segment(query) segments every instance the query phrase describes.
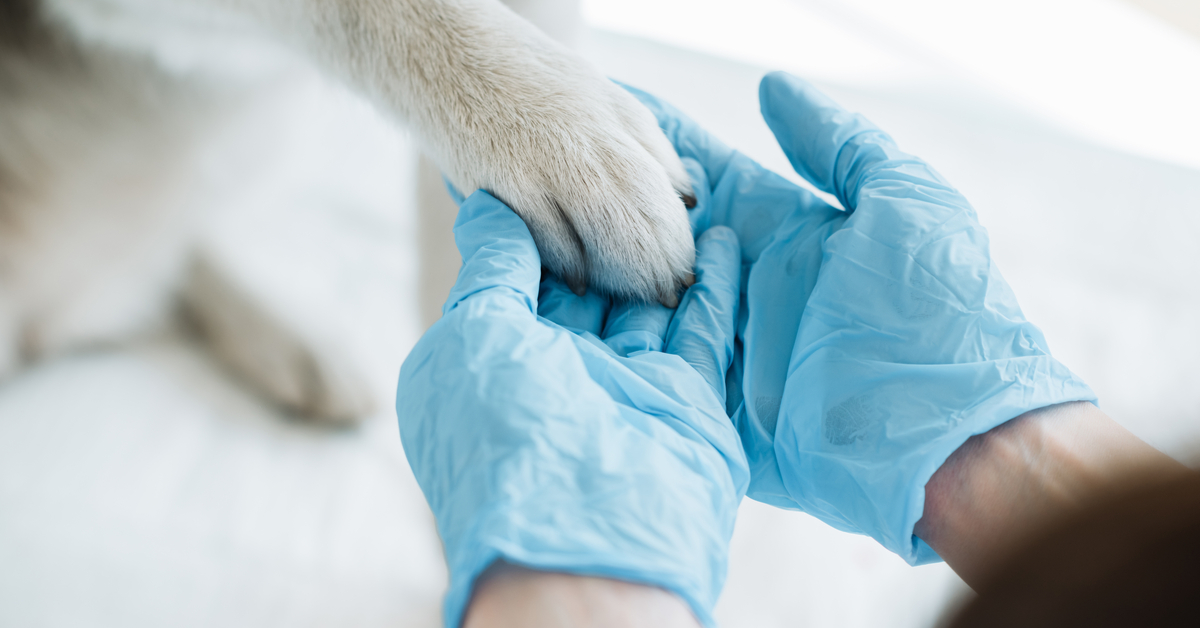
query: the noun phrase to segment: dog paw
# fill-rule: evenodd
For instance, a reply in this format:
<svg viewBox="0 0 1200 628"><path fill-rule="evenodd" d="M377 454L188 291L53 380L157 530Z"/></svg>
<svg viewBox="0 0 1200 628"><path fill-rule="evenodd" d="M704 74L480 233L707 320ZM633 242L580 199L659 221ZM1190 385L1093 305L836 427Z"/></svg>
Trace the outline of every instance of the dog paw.
<svg viewBox="0 0 1200 628"><path fill-rule="evenodd" d="M353 424L370 414L377 407L377 401L361 368L343 349L344 342L298 323L241 283L236 276L206 254L200 254L189 271L182 295L186 313L214 354L236 376L274 404L299 416L335 424Z"/></svg>
<svg viewBox="0 0 1200 628"><path fill-rule="evenodd" d="M580 294L590 288L615 297L677 305L679 292L693 281L694 244L686 209L694 203L688 173L651 113L635 98L565 49L547 45L513 55L505 71L476 72L472 79L455 88L468 92L442 96L454 104L439 111L433 132L426 131L426 142L449 179L460 191L486 190L513 208L527 224L538 247L543 265Z"/></svg>
<svg viewBox="0 0 1200 628"><path fill-rule="evenodd" d="M17 318L14 310L7 301L4 293L3 286L0 286L0 383L17 370L20 356L19 350Z"/></svg>

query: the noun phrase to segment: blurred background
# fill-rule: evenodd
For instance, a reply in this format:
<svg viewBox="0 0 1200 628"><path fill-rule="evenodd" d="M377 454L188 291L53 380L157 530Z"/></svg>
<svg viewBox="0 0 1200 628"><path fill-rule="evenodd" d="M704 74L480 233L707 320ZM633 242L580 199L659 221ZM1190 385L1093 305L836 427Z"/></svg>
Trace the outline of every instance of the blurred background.
<svg viewBox="0 0 1200 628"><path fill-rule="evenodd" d="M1042 327L1055 354L1094 387L1106 412L1149 443L1194 466L1200 447L1200 100L1200 5L1191 0L1013 0L1001 4L924 0L583 0L578 46L609 75L665 97L730 145L797 181L758 113L757 82L767 69L785 69L807 78L892 134L903 148L930 161L972 201L992 238L993 252L1029 318ZM431 516L404 460L390 406L353 428L321 428L271 408L219 366L186 330L169 326L126 343L41 363L0 386L0 626L437 626L446 576ZM437 176L406 135L353 95L315 78L291 95L298 106L287 159L271 172L290 189L285 202L225 212L209 228L204 245L286 316L336 332L387 401L404 354L436 316L458 266L449 229L454 216ZM724 627L932 627L968 590L943 564L911 568L867 538L838 533L808 516L745 502L735 535L729 581L716 614Z"/></svg>

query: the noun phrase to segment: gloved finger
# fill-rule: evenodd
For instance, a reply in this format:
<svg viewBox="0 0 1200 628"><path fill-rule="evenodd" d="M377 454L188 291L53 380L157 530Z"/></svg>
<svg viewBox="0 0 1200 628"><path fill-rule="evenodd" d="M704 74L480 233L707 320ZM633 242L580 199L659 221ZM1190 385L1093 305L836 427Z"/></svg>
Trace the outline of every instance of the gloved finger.
<svg viewBox="0 0 1200 628"><path fill-rule="evenodd" d="M462 205L466 198L463 195L451 181L443 173L442 177L444 185L449 195L456 205Z"/></svg>
<svg viewBox="0 0 1200 628"><path fill-rule="evenodd" d="M725 376L733 356L741 273L741 251L736 234L730 228L719 226L706 231L697 242L696 282L686 293L672 320L665 339L666 352L680 356L701 374L723 401L725 397Z"/></svg>
<svg viewBox="0 0 1200 628"><path fill-rule="evenodd" d="M540 286L537 311L538 315L567 329L578 333L589 332L598 336L603 328L609 307L609 300L593 289L581 296L577 295L561 280L555 276L547 273Z"/></svg>
<svg viewBox="0 0 1200 628"><path fill-rule="evenodd" d="M527 226L512 210L486 192L479 189L461 205L454 226L455 242L464 260L456 282L443 308L443 314L447 314L463 301L483 293L506 295L516 300L532 314L536 311L538 289L541 272L540 257Z"/></svg>
<svg viewBox="0 0 1200 628"><path fill-rule="evenodd" d="M938 188L949 188L942 177L921 160L900 151L891 138L863 116L846 110L806 81L784 72L771 72L761 80L759 92L761 112L784 152L797 172L820 189L835 195L846 209L852 211L857 207L860 193L868 183L882 179L896 180L908 189L928 183Z"/></svg>
<svg viewBox="0 0 1200 628"><path fill-rule="evenodd" d="M701 165L710 181L718 181L736 152L706 131L673 106L646 92L618 81L614 81L641 101L655 116L661 129L674 146L680 157L694 159Z"/></svg>
<svg viewBox="0 0 1200 628"><path fill-rule="evenodd" d="M641 351L662 351L666 334L674 311L658 303L623 302L615 306L610 312L603 332L600 336L609 347L619 356L626 357L633 353Z"/></svg>

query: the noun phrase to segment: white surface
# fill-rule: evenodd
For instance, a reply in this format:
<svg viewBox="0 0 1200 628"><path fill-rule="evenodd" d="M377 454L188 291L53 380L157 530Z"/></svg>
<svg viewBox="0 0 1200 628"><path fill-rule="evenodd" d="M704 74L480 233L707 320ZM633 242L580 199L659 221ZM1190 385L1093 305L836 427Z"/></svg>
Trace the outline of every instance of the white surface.
<svg viewBox="0 0 1200 628"><path fill-rule="evenodd" d="M213 368L196 348L166 337L123 350L79 357L41 368L6 387L0 405L0 625L16 627L53 626L380 626L421 628L438 625L440 591L445 581L438 542L422 497L399 450L396 431L390 422L377 422L359 431L342 433L305 428L268 411Z"/></svg>
<svg viewBox="0 0 1200 628"><path fill-rule="evenodd" d="M0 389L0 626L435 626L445 574L429 514L405 464L389 409L360 429L332 432L311 429L265 409L187 341L168 333L136 343L40 366ZM1024 108L918 60L906 60L913 82L815 75L833 96L890 130L907 149L930 160L972 199L991 232L994 252L1029 316L1043 327L1055 353L1093 384L1110 414L1161 448L1183 458L1200 446L1200 340L1193 322L1200 311L1200 172L1099 148ZM362 107L332 96L336 122L310 138L308 163L325 164L296 180L299 212L277 207L248 208L224 227L222 242L262 243L244 257L248 274L278 287L276 296L340 326L375 366L385 399L403 353L418 331L412 210L391 168L411 167L400 137ZM867 539L835 532L806 516L746 503L735 535L729 583L717 613L725 626L930 626L959 585L943 565L911 569ZM624 36L594 32L587 50L608 72L666 97L728 142L783 173L788 167L757 114L756 87L762 67L702 56ZM314 280L296 282L294 267Z"/></svg>

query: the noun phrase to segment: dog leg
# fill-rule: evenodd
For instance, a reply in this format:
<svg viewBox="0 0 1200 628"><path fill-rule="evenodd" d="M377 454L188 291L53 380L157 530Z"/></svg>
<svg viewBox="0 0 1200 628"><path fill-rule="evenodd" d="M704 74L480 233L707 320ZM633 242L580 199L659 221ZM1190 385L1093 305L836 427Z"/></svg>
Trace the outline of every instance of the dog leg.
<svg viewBox="0 0 1200 628"><path fill-rule="evenodd" d="M361 372L357 361L345 352L335 335L321 333L320 329L307 327L261 298L245 286L217 260L202 249L189 271L182 294L185 314L198 328L217 357L261 393L287 410L306 416L336 423L352 423L370 414L376 404L368 384L370 380Z"/></svg>
<svg viewBox="0 0 1200 628"><path fill-rule="evenodd" d="M17 320L17 316L12 304L2 285L0 285L0 382L11 374L18 367L19 357L19 350Z"/></svg>
<svg viewBox="0 0 1200 628"><path fill-rule="evenodd" d="M526 220L546 266L582 293L589 285L611 295L675 304L679 290L690 282L695 249L684 203L692 194L686 170L649 111L583 60L496 0L71 0L45 0L63 15L90 7L92 18L79 21L78 32L94 39L105 25L115 23L110 8L120 5L129 14L161 13L172 7L183 13L210 10L254 25L299 50L334 77L343 80L408 125L444 173L465 193L484 188L504 201Z"/></svg>
<svg viewBox="0 0 1200 628"><path fill-rule="evenodd" d="M651 114L629 94L606 79L584 61L494 0L411 0L381 3L376 0L308 1L304 6L311 31L295 30L322 65L348 80L408 123L432 157L461 192L486 189L513 207L528 224L545 264L581 294L589 285L611 295L675 304L679 290L690 282L695 249L682 197L691 196L687 173Z"/></svg>
<svg viewBox="0 0 1200 628"><path fill-rule="evenodd" d="M428 158L420 159L417 179L418 219L421 272L420 299L420 311L423 327L429 327L441 317L443 305L456 279L460 264L460 258L454 241L452 229L458 207L447 193L440 168ZM583 29L583 20L577 0L504 0L507 6L555 40L572 49Z"/></svg>

